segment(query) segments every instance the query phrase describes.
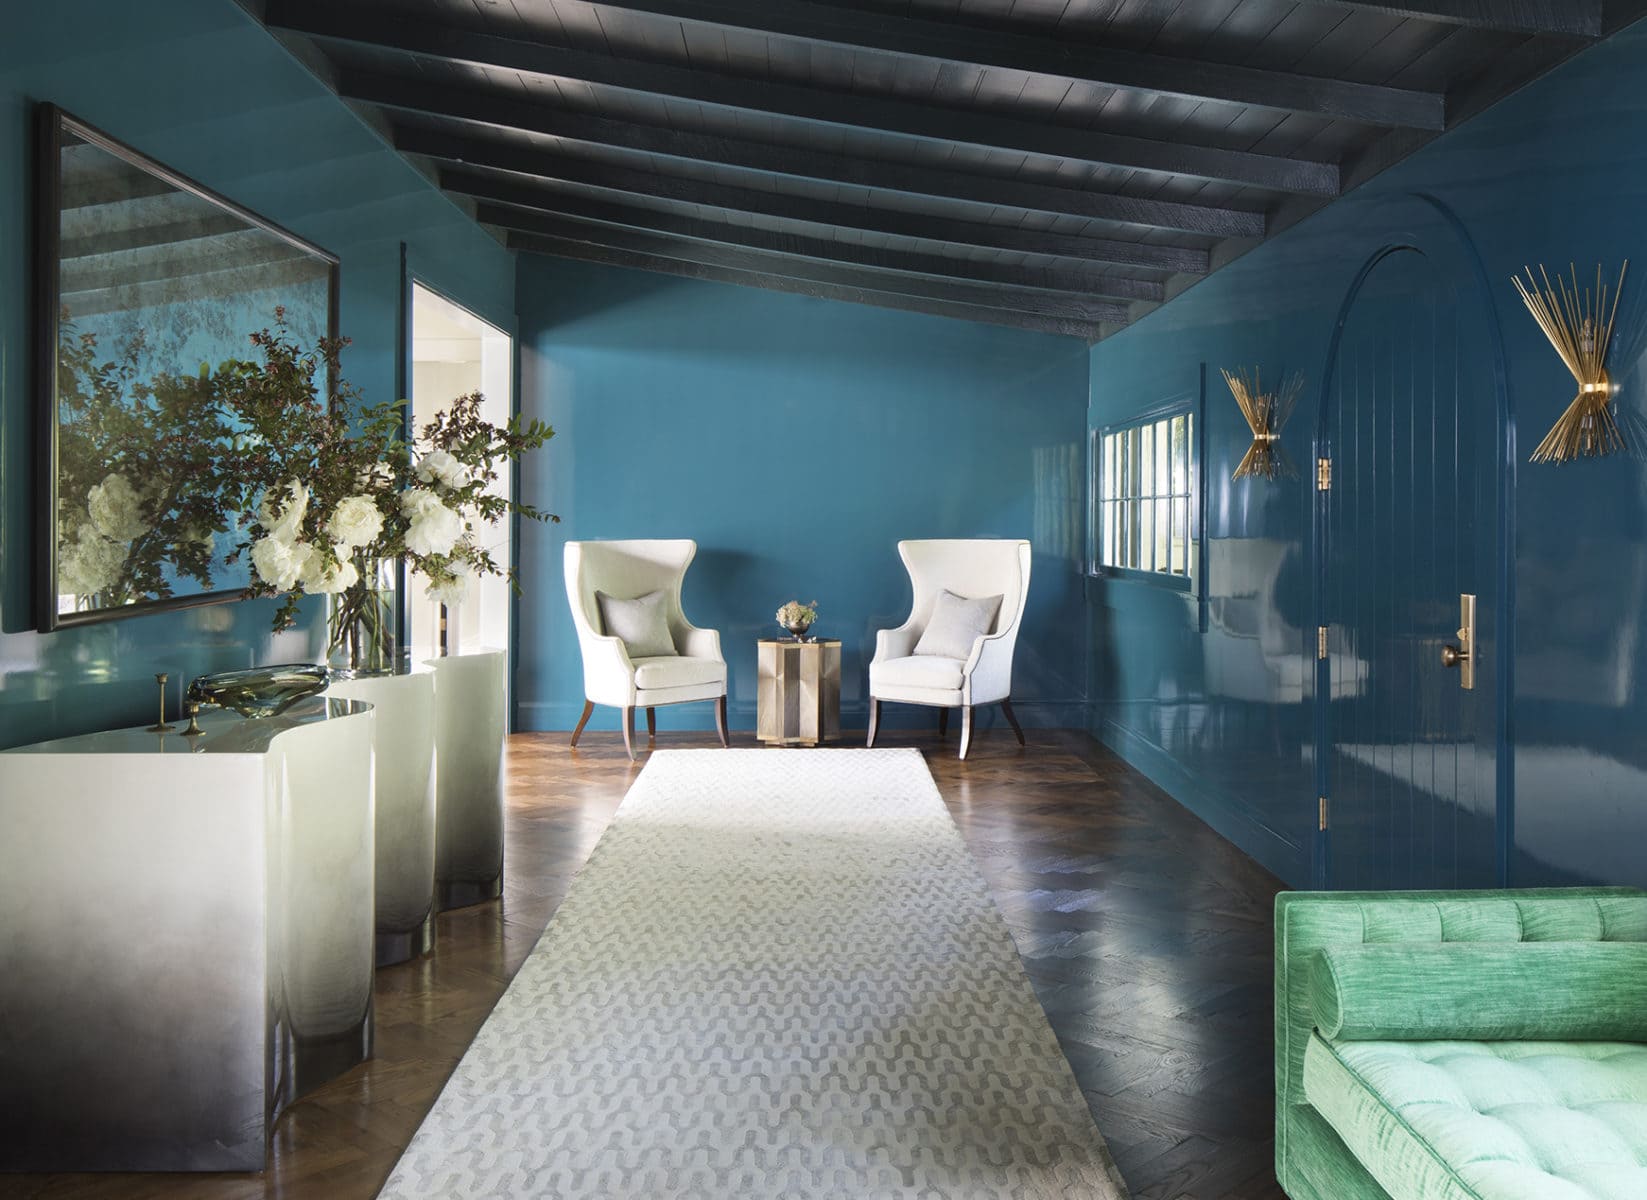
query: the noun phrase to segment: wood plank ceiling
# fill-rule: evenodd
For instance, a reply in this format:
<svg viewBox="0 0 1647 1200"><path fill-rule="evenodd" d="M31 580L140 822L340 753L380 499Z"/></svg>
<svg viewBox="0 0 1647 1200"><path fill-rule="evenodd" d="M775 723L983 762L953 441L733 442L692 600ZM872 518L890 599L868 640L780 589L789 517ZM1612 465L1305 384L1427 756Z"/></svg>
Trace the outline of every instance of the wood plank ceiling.
<svg viewBox="0 0 1647 1200"><path fill-rule="evenodd" d="M1647 12L1642 0L837 0L245 0L274 32L438 184L517 250L998 323L1096 341L1555 64Z"/></svg>

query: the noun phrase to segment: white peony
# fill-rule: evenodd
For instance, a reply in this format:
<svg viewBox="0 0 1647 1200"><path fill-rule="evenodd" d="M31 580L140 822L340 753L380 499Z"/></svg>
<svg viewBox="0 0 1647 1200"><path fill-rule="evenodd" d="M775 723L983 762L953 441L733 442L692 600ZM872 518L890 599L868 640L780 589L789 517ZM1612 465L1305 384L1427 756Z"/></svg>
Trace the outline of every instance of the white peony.
<svg viewBox="0 0 1647 1200"><path fill-rule="evenodd" d="M115 542L127 543L147 532L150 526L144 514L143 500L135 488L120 474L110 474L99 484L92 487L88 494L88 510L92 523L103 536Z"/></svg>
<svg viewBox="0 0 1647 1200"><path fill-rule="evenodd" d="M340 547L351 549L368 546L381 534L383 526L383 517L374 499L366 495L349 496L338 503L326 526L327 532Z"/></svg>
<svg viewBox="0 0 1647 1200"><path fill-rule="evenodd" d="M251 546L250 555L252 564L260 579L279 591L289 591L298 584L309 546L298 544L303 554L296 553L292 544L273 536L266 536L255 541Z"/></svg>
<svg viewBox="0 0 1647 1200"><path fill-rule="evenodd" d="M436 494L425 489L412 489L402 494L400 501L401 512L411 521L405 536L406 547L411 553L421 556L449 554L465 532L466 526L460 515L444 505Z"/></svg>
<svg viewBox="0 0 1647 1200"><path fill-rule="evenodd" d="M310 497L308 487L296 480L291 480L286 486L285 492L288 498L285 504L277 511L271 502L271 498L266 496L260 504L259 519L269 537L289 545L298 540Z"/></svg>
<svg viewBox="0 0 1647 1200"><path fill-rule="evenodd" d="M309 545L300 545L295 556L298 560L300 581L305 592L311 594L334 594L346 591L360 579L358 568L348 557L348 548L340 545L333 548L338 561L335 566L327 563L319 550Z"/></svg>
<svg viewBox="0 0 1647 1200"><path fill-rule="evenodd" d="M471 480L470 470L448 451L436 449L423 456L416 465L415 472L418 481L427 484L439 483L451 489L466 486Z"/></svg>
<svg viewBox="0 0 1647 1200"><path fill-rule="evenodd" d="M89 596L104 591L117 581L126 562L127 552L125 545L108 538L89 526L82 526L73 541L61 544L58 566L58 589L60 593L81 596Z"/></svg>

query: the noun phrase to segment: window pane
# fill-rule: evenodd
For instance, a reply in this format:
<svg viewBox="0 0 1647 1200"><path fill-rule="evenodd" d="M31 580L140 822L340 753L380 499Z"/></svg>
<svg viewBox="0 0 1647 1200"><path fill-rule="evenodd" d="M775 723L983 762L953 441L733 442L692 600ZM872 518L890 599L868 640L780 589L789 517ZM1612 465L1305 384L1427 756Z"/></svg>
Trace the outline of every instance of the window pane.
<svg viewBox="0 0 1647 1200"><path fill-rule="evenodd" d="M1140 467L1138 496L1153 496L1155 489L1155 428L1151 425L1145 425L1138 431L1140 442Z"/></svg>
<svg viewBox="0 0 1647 1200"><path fill-rule="evenodd" d="M1140 543L1138 567L1145 570L1153 570L1155 566L1154 552L1155 548L1155 506L1151 499L1138 502Z"/></svg>
<svg viewBox="0 0 1647 1200"><path fill-rule="evenodd" d="M1188 500L1181 497L1172 501L1173 511L1171 570L1174 574L1187 574L1188 536Z"/></svg>
<svg viewBox="0 0 1647 1200"><path fill-rule="evenodd" d="M1157 484L1155 491L1157 495L1167 495L1171 490L1171 466L1169 460L1170 445L1169 440L1170 421L1163 420L1156 423L1155 430L1156 454L1156 466L1155 477Z"/></svg>
<svg viewBox="0 0 1647 1200"><path fill-rule="evenodd" d="M1155 539L1154 556L1154 569L1161 571L1170 571L1170 549L1171 521L1170 500L1163 498L1153 502Z"/></svg>
<svg viewBox="0 0 1647 1200"><path fill-rule="evenodd" d="M1119 565L1123 567L1135 567L1137 562L1137 508L1136 501L1122 501L1122 528L1121 541L1122 549Z"/></svg>
<svg viewBox="0 0 1647 1200"><path fill-rule="evenodd" d="M1112 499L1116 496L1115 453L1117 439L1114 434L1102 438L1103 452L1102 479L1103 488L1102 495L1105 499Z"/></svg>
<svg viewBox="0 0 1647 1200"><path fill-rule="evenodd" d="M1108 567L1116 564L1116 517L1118 506L1115 502L1107 502L1102 505L1101 525L1102 529L1102 563Z"/></svg>
<svg viewBox="0 0 1647 1200"><path fill-rule="evenodd" d="M1175 495L1188 495L1188 470L1187 417L1180 415L1172 419L1172 473L1173 483L1172 490Z"/></svg>

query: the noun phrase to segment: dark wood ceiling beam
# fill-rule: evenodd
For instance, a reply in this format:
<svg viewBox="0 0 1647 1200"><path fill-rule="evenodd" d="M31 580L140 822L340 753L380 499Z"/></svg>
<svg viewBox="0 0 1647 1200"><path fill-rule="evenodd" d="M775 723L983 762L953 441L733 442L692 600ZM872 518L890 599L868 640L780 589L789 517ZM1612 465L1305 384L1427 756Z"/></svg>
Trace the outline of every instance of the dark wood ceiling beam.
<svg viewBox="0 0 1647 1200"><path fill-rule="evenodd" d="M664 18L969 67L1001 68L1068 82L1350 120L1371 125L1439 130L1446 128L1444 95L1123 49L862 9L844 11L804 0L560 0L593 8L605 7Z"/></svg>
<svg viewBox="0 0 1647 1200"><path fill-rule="evenodd" d="M655 254L649 254L591 243L526 234L510 234L508 247L525 252L696 279L729 283L846 302L871 305L1073 337L1089 342L1096 340L1103 331L1099 324L881 291L794 278L752 270L736 269Z"/></svg>
<svg viewBox="0 0 1647 1200"><path fill-rule="evenodd" d="M1365 0L1308 0L1342 8L1363 9L1457 25L1478 27L1525 34L1550 34L1589 38L1601 37L1603 30L1603 0Z"/></svg>
<svg viewBox="0 0 1647 1200"><path fill-rule="evenodd" d="M546 42L383 17L337 0L269 0L264 23L285 32L394 50L487 68L514 71L812 123L909 136L949 144L965 144L1168 175L1231 182L1281 192L1332 197L1339 193L1337 164L1091 130L909 101L722 75L685 67L623 59Z"/></svg>
<svg viewBox="0 0 1647 1200"><path fill-rule="evenodd" d="M529 132L580 143L764 173L1027 211L1082 217L1218 237L1263 237L1265 214L1226 207L1157 200L822 152L636 124L516 100L500 95L386 76L345 71L337 78L338 93L347 99L499 130Z"/></svg>
<svg viewBox="0 0 1647 1200"><path fill-rule="evenodd" d="M415 131L399 131L394 140L398 150L435 159L634 196L642 196L841 229L853 229L970 247L985 247L1092 262L1105 262L1192 274L1205 273L1209 260L1205 250L1081 237L1007 225L962 221L704 182L577 161L538 152L505 147L483 150L469 144ZM443 188L471 197L527 207L552 208L559 191L531 183L469 172L441 171L439 181Z"/></svg>
<svg viewBox="0 0 1647 1200"><path fill-rule="evenodd" d="M508 217L508 227L523 233L585 243L725 268L919 298L1093 323L1124 320L1128 311L1124 304L1071 293L934 278L928 276L850 266L787 254L747 249L719 242L687 239L627 227L569 220L551 216L519 213L511 217L494 209L491 217ZM485 223L499 224L488 217L479 217Z"/></svg>
<svg viewBox="0 0 1647 1200"><path fill-rule="evenodd" d="M969 286L998 285L1008 289L1034 289L1028 299L1053 303L1075 297L1078 305L1093 297L1160 302L1165 299L1165 286L1158 281L1112 276L1081 266L1034 267L954 258L936 254L919 253L693 218L641 208L603 203L569 195L558 200L551 211L482 202L475 213L477 221L509 230L568 237L567 225L575 221L814 260L858 268L903 273L917 278L959 280ZM1060 309L1061 315L1082 315L1079 306ZM997 295L1002 307L1019 307ZM1053 311L1036 307L1028 311Z"/></svg>

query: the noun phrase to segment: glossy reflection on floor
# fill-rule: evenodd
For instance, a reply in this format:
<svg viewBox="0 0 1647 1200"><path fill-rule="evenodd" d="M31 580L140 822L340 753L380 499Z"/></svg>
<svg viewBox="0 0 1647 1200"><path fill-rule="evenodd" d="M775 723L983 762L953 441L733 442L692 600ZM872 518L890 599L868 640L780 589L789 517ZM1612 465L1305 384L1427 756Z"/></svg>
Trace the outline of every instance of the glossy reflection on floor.
<svg viewBox="0 0 1647 1200"><path fill-rule="evenodd" d="M1280 1200L1272 1168L1270 903L1280 884L1085 735L1031 731L1027 750L996 730L984 735L964 764L935 736L894 732L882 744L920 746L1010 925L1032 981L1126 1180L1139 1200ZM294 1105L277 1124L269 1171L261 1176L0 1176L0 1197L196 1198L293 1197L347 1200L373 1197L450 1072L539 935L645 760L631 766L616 735L587 735L577 752L567 749L565 734L513 736L508 747L509 817L505 896L500 901L439 916L435 951L423 960L378 971L375 1059ZM662 746L710 745L713 736L664 734Z"/></svg>

